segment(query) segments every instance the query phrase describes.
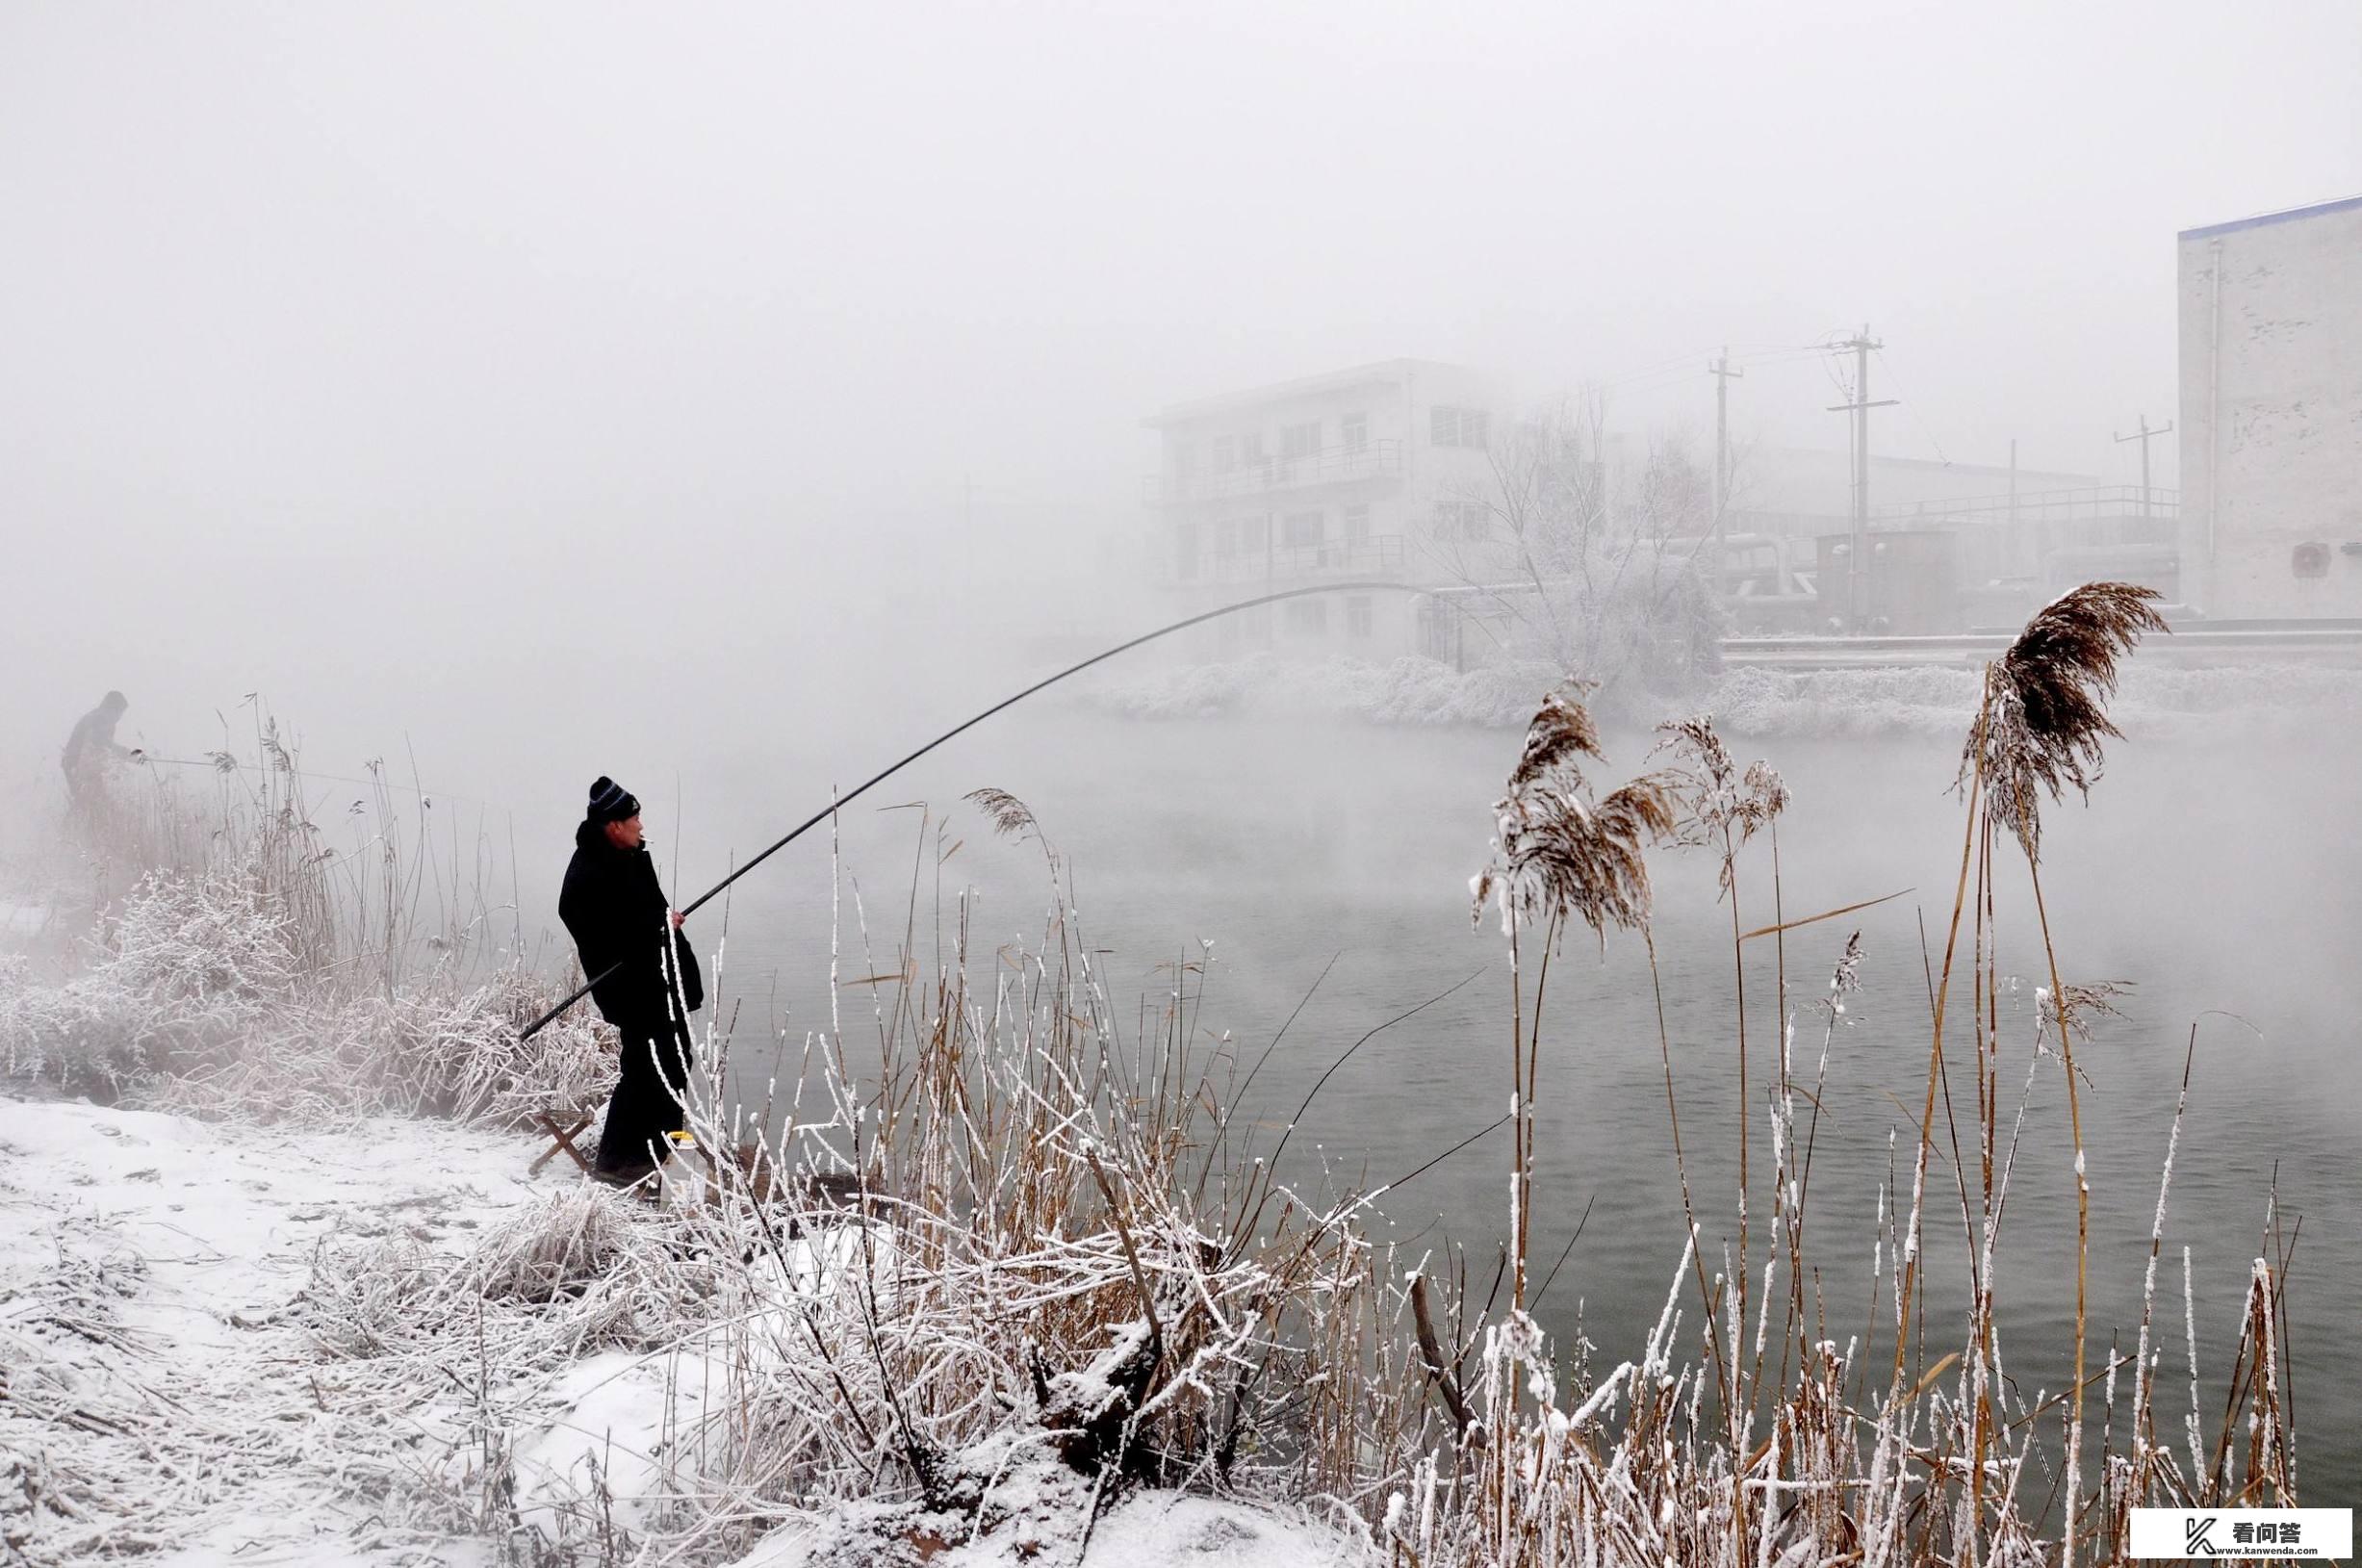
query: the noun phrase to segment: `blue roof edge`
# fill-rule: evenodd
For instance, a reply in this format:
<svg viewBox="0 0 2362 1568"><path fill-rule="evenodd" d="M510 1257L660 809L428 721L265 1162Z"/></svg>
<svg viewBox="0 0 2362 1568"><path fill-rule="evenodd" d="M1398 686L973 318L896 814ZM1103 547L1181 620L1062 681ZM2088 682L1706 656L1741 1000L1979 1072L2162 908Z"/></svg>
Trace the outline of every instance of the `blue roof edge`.
<svg viewBox="0 0 2362 1568"><path fill-rule="evenodd" d="M2307 206L2277 211L2225 222L2179 231L2177 238L2184 241L2216 237L2251 228L2323 216L2340 212L2362 209L2362 194Z"/></svg>

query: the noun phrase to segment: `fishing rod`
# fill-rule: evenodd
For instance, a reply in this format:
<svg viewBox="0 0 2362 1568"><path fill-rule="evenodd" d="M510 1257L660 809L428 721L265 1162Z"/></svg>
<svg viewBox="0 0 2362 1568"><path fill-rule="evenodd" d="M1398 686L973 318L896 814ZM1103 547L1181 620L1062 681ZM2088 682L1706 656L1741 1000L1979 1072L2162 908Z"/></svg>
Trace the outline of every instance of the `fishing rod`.
<svg viewBox="0 0 2362 1568"><path fill-rule="evenodd" d="M921 746L818 810L679 912L684 919L778 851L877 784L973 727L1047 687L1135 648L1218 618L1282 601L1324 593L1388 591L1421 594L1432 591L1395 581L1346 581L1285 590L1227 604L1170 624L1122 643L1048 676L988 707ZM620 961L586 981L519 1035L520 1043L531 1038L624 965Z"/></svg>
<svg viewBox="0 0 2362 1568"><path fill-rule="evenodd" d="M485 805L479 798L413 785L402 785L391 780L317 773L298 766L281 770L301 781L334 782L374 786L426 797L439 794L449 799L472 801ZM155 756L137 749L131 760L137 765L195 767L217 772L270 771L263 764L245 763L233 758L226 762L212 758L193 759Z"/></svg>

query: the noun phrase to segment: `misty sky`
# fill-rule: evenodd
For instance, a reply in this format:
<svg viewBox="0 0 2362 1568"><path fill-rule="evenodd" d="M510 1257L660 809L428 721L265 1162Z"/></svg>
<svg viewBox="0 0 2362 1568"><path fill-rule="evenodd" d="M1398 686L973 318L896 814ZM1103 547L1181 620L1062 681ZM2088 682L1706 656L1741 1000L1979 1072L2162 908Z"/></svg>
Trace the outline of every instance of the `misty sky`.
<svg viewBox="0 0 2362 1568"><path fill-rule="evenodd" d="M887 642L929 644L947 595L1052 620L1082 532L1133 539L1150 449L1138 418L1162 402L1402 353L1503 367L1529 396L1610 380L1620 424L1707 419L1706 351L1793 347L1866 320L1887 342L1883 450L1992 462L2130 476L2110 432L2174 414L2173 231L2362 190L2362 9L2341 0L2121 7L1887 4L1482 6L127 7L0 3L0 522L10 542L0 730L11 783L45 768L72 717L111 684L178 744L203 740L188 719L258 687L341 747L501 715L540 732L610 720L632 744L669 744L698 704L817 703ZM1771 442L1843 446L1821 363L1762 362L1733 394L1741 431Z"/></svg>

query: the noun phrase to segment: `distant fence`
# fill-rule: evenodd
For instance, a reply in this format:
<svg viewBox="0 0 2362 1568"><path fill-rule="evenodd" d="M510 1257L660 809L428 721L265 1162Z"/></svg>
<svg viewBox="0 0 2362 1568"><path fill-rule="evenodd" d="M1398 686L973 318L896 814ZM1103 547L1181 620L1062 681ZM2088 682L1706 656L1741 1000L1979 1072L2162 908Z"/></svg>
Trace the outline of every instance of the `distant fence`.
<svg viewBox="0 0 2362 1568"><path fill-rule="evenodd" d="M1931 665L1977 665L1997 657L2008 648L2015 633L1992 632L1957 635L1729 638L1720 645L1725 664L1801 670ZM2362 621L2189 623L2167 634L2148 636L2142 641L2139 658L2195 664L2285 662L2362 664Z"/></svg>

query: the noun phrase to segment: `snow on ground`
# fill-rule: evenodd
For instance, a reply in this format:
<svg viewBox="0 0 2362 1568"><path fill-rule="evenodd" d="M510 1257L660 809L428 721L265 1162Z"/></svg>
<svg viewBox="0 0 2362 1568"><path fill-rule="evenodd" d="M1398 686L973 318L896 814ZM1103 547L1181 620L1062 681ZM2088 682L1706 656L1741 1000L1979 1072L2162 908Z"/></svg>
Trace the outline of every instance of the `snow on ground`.
<svg viewBox="0 0 2362 1568"><path fill-rule="evenodd" d="M338 1439L349 1423L399 1427L414 1412L339 1406L334 1368L310 1369L318 1353L285 1310L308 1281L312 1253L324 1240L400 1239L449 1251L530 1193L523 1178L532 1149L522 1138L427 1121L376 1120L343 1130L281 1131L64 1102L0 1098L0 1532L29 1562L67 1562L144 1550L146 1562L173 1565L490 1561L487 1542L423 1542L415 1532L373 1528Z"/></svg>
<svg viewBox="0 0 2362 1568"><path fill-rule="evenodd" d="M1219 1499L1147 1490L1114 1505L1098 1520L1086 1548L1073 1525L1082 1500L971 1540L954 1530L947 1537L921 1530L912 1539L928 1568L1065 1568L1079 1560L1093 1568L1334 1568L1363 1558L1334 1531L1314 1521L1284 1518ZM777 1531L729 1568L834 1568L840 1564L893 1561L875 1553L875 1537L862 1529L864 1510L850 1506L832 1518Z"/></svg>
<svg viewBox="0 0 2362 1568"><path fill-rule="evenodd" d="M133 1557L167 1568L282 1564L490 1568L498 1562L641 1560L637 1547L603 1555L603 1535L680 1524L673 1471L730 1378L697 1324L683 1321L653 1353L577 1344L520 1366L515 1338L484 1350L463 1328L445 1365L375 1357L417 1329L422 1301L406 1281L448 1280L465 1259L490 1283L519 1238L615 1222L632 1210L588 1189L562 1160L528 1180L533 1140L443 1121L374 1118L292 1130L0 1094L0 1562L43 1565ZM1339 1568L1367 1558L1358 1539L1309 1519L1169 1492L1139 1491L1104 1509L1083 1547L1091 1488L1013 1430L969 1458L988 1479L982 1535L971 1520L936 1524L911 1507L854 1499L785 1516L739 1568L802 1568L922 1558L952 1568L1040 1562L1234 1568ZM755 1283L780 1301L821 1291L853 1254L853 1231L795 1249ZM500 1539L486 1521L510 1520L543 1544ZM513 1333L516 1321L482 1313L473 1332ZM374 1260L359 1270L314 1265L358 1254ZM712 1561L711 1552L648 1560Z"/></svg>

